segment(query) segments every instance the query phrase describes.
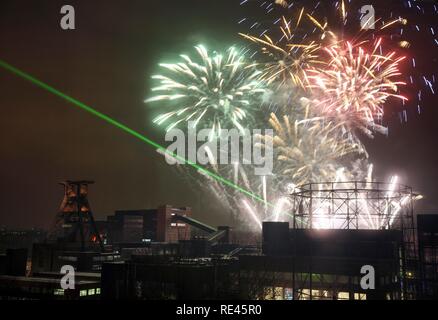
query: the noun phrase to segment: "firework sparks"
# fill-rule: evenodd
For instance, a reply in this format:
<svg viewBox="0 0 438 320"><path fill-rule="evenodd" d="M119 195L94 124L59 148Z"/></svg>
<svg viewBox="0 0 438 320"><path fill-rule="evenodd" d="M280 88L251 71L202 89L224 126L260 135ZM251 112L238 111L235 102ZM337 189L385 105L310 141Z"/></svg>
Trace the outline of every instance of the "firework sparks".
<svg viewBox="0 0 438 320"><path fill-rule="evenodd" d="M241 6L251 2L266 12L262 23L246 17L238 22L249 29L248 33L239 35L257 45L257 51L250 55L254 60L246 61L241 53L232 48L223 57L216 53L210 55L203 46L196 47L199 56L194 62L185 55L181 63L161 65L169 74L153 77L161 83L154 91L161 94L146 100L167 102L163 107L172 108L153 120L159 125L166 124L168 130L182 122L190 120L216 130L229 125L242 129L252 125L256 111L261 103L268 103L276 109L269 119L257 116L259 128L272 127L275 133L273 144L275 159L272 176L252 176L253 169L240 164L220 165L212 162L207 166L214 172L243 187L259 197L261 201L249 199L208 176L194 176L179 167L197 186L209 191L244 225L253 230L260 230L262 221L287 221L293 209L287 195L299 189L302 184L334 181L334 187L342 187L353 181L363 181L367 189L373 186L373 168L366 160L368 155L357 134L359 130L372 137L375 132L385 133L386 129L382 124L385 103L392 97L405 103L406 98L397 91L403 84L399 67L403 59L393 52L386 55L380 39L374 42L353 40L349 42L345 27L352 23L354 17L350 1L337 1L335 7L341 20L339 37L328 29L328 16L319 21L315 17L330 6L319 1L308 14L293 1L243 0ZM394 176L389 183L388 194L375 203L364 197L357 197L358 228L373 229L390 228L411 199L404 197L393 198L392 192L398 180ZM393 41L398 51L409 48L410 41L402 41L403 28L407 28L407 19L392 15L375 21L377 35ZM338 228L337 221L343 219L333 211L333 204L322 201L314 206L313 216L317 219L315 228ZM423 76L424 82L433 94L434 77ZM401 36L393 36L393 30L401 25ZM368 39L366 32L358 30L361 36L352 39ZM364 161L360 166L351 167L351 160ZM412 68L419 62L412 57ZM262 144L271 137L260 137ZM204 183L207 178L212 183ZM411 84L415 81L410 75Z"/></svg>
<svg viewBox="0 0 438 320"><path fill-rule="evenodd" d="M301 120L291 120L286 114L281 121L272 113L269 122L275 133L272 143L275 153L277 169L276 173L287 178L296 185L300 185L310 182L329 181L333 180L336 169L336 161L347 154L359 152L358 146L350 143L352 142L348 139L340 137L340 126L333 125L332 123L325 123L317 118L313 118ZM267 136L261 140L272 139Z"/></svg>
<svg viewBox="0 0 438 320"><path fill-rule="evenodd" d="M369 53L359 45L355 46L348 42L331 46L325 49L331 60L325 68L312 69L308 71L309 87L318 98L313 101L314 106L322 116L332 119L338 119L347 125L349 130L360 129L367 134L372 137L372 131L384 131L383 127L375 122L382 119L384 112L383 105L391 96L401 100L408 100L403 96L397 93L398 87L406 83L394 80L401 75L398 69L399 64L405 57L396 57L394 52L387 55L381 55L377 53L381 45L381 38L375 44L373 50Z"/></svg>
<svg viewBox="0 0 438 320"><path fill-rule="evenodd" d="M213 128L212 133L219 133L221 128L225 128L230 125L237 128L242 132L254 115L251 113L256 111L261 102L261 97L266 91L258 79L260 74L255 68L254 64L248 64L238 50L232 47L227 52L226 57L216 52L211 57L204 46L200 45L195 47L201 62L196 62L186 55L181 55L183 62L172 64L160 64L170 75L156 75L151 78L159 81L160 85L152 89L152 91L162 93L144 101L148 103L165 101L172 110L164 113L155 118L153 122L159 125L169 123L166 129L170 130L182 122L192 121L196 127L200 122L206 127Z"/></svg>
<svg viewBox="0 0 438 320"><path fill-rule="evenodd" d="M300 25L304 11L304 7L300 12L295 25L291 21L287 21L285 17L281 18L282 23L280 27L280 40L275 41L268 34L264 34L263 37L257 37L240 33L241 36L255 43L261 47L261 51L267 58L267 62L262 63L263 71L260 78L265 81L270 85L274 83L279 87L286 85L290 85L304 87L305 83L304 70L318 63L322 63L318 58L318 50L321 48L320 41L316 41L303 42L295 32ZM325 37L325 26L321 26L314 18L308 15L313 23L321 28L322 32L319 36L319 40ZM296 44L295 41L301 41Z"/></svg>

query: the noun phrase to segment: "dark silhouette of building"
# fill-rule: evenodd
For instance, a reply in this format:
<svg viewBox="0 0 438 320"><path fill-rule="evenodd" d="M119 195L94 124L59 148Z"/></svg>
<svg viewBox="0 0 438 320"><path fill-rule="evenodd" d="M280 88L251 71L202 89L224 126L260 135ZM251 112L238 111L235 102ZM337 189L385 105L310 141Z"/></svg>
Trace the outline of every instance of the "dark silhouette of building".
<svg viewBox="0 0 438 320"><path fill-rule="evenodd" d="M74 267L77 272L100 272L102 265L102 263L110 261L118 261L120 258L120 254L114 251L110 250L107 252L101 252L98 250L93 250L90 247L89 251L81 251L81 248L76 244L72 244L69 246L65 244L51 243L46 243L42 244L35 244L32 253L32 273L45 272L59 272L62 266L66 265L70 265Z"/></svg>
<svg viewBox="0 0 438 320"><path fill-rule="evenodd" d="M21 249L7 249L6 254L0 255L0 275L17 276L26 276L27 272L27 263L28 251L25 247Z"/></svg>
<svg viewBox="0 0 438 320"><path fill-rule="evenodd" d="M5 253L7 249L14 249L27 248L31 252L34 243L40 243L46 241L47 234L44 230L36 229L28 229L30 230L22 229L12 229L0 228L0 253Z"/></svg>
<svg viewBox="0 0 438 320"><path fill-rule="evenodd" d="M79 272L95 272L100 271L102 263L106 261L114 261L119 259L120 255L104 244L93 215L88 198L88 193L89 185L95 182L86 180L76 181L70 181L68 180L61 183L64 188L64 195L60 207L56 216L55 224L49 233L47 242L43 243L34 244L32 254L32 273L45 272L59 272L62 266L67 265L71 265Z"/></svg>
<svg viewBox="0 0 438 320"><path fill-rule="evenodd" d="M233 295L238 293L237 271L237 260L225 259L198 258L194 259L163 256L133 256L130 262L105 264L102 273L102 293L104 299L166 299L231 299L238 297Z"/></svg>
<svg viewBox="0 0 438 320"><path fill-rule="evenodd" d="M175 216L191 218L191 208L186 207L180 208L176 208L169 205L165 205L154 209L132 210L122 210L116 211L114 215L108 217L108 237L109 243L130 243L153 242L176 242L180 240L189 240L191 236L189 225L184 222L174 219Z"/></svg>
<svg viewBox="0 0 438 320"><path fill-rule="evenodd" d="M75 288L66 290L62 289L60 285L62 275L58 273L43 273L41 274L36 274L32 277L0 275L0 300L93 300L100 299L101 292L100 281L100 274L90 273L75 273Z"/></svg>
<svg viewBox="0 0 438 320"><path fill-rule="evenodd" d="M438 299L438 215L426 214L419 214L417 217L418 241L419 253L423 277L423 282L422 282L424 297L426 299Z"/></svg>
<svg viewBox="0 0 438 320"><path fill-rule="evenodd" d="M102 293L104 298L145 299L263 299L293 300L320 299L328 300L349 299L361 300L368 299L405 299L403 288L406 280L400 271L403 267L400 254L403 241L402 233L398 230L331 230L289 229L288 223L274 222L264 222L263 227L263 246L261 251L254 251L252 247L239 246L221 242L210 242L205 239L192 239L192 246L186 241L181 241L177 247L162 243L159 250L139 251L131 255L131 259L121 262L104 264L102 272ZM360 286L362 266L373 265L375 272L375 290L369 290Z"/></svg>
<svg viewBox="0 0 438 320"><path fill-rule="evenodd" d="M264 222L263 227L263 246L261 255L239 255L241 276L240 280L241 296L245 298L258 299L336 300L341 299L359 300L366 299L401 299L403 295L402 284L404 279L400 276L400 251L403 241L401 232L396 230L373 230L335 229L327 230L305 229L289 229L288 223L278 222ZM360 285L361 268L366 265L372 265L375 271L376 288L372 290L363 289Z"/></svg>

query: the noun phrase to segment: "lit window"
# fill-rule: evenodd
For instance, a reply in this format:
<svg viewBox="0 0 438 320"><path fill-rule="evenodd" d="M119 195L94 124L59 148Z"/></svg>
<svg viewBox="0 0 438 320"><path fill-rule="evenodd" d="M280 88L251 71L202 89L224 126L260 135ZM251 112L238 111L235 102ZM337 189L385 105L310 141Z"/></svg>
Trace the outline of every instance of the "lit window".
<svg viewBox="0 0 438 320"><path fill-rule="evenodd" d="M302 289L301 292L300 296L299 294L299 299L302 300L309 300L310 298L310 290L308 289Z"/></svg>
<svg viewBox="0 0 438 320"><path fill-rule="evenodd" d="M275 287L274 290L274 300L283 300L283 293L284 295L283 288L281 287Z"/></svg>
<svg viewBox="0 0 438 320"><path fill-rule="evenodd" d="M312 299L316 299L315 300L320 298L320 291L318 290L311 290Z"/></svg>
<svg viewBox="0 0 438 320"><path fill-rule="evenodd" d="M88 291L88 295L95 295L95 289L89 289Z"/></svg>
<svg viewBox="0 0 438 320"><path fill-rule="evenodd" d="M64 294L64 289L55 289L54 291L54 295L61 296L65 295Z"/></svg>
<svg viewBox="0 0 438 320"><path fill-rule="evenodd" d="M101 289L100 288L96 288L96 294L99 295L101 293Z"/></svg>
<svg viewBox="0 0 438 320"><path fill-rule="evenodd" d="M273 288L271 287L264 287L264 300L272 300L273 298Z"/></svg>
<svg viewBox="0 0 438 320"><path fill-rule="evenodd" d="M293 300L293 289L291 288L285 288L284 291L284 299L287 300Z"/></svg>
<svg viewBox="0 0 438 320"><path fill-rule="evenodd" d="M357 300L365 300L367 299L367 295L364 293L354 293L354 299Z"/></svg>
<svg viewBox="0 0 438 320"><path fill-rule="evenodd" d="M338 292L338 300L349 300L349 293L347 292Z"/></svg>
<svg viewBox="0 0 438 320"><path fill-rule="evenodd" d="M87 290L80 290L80 297L87 296Z"/></svg>

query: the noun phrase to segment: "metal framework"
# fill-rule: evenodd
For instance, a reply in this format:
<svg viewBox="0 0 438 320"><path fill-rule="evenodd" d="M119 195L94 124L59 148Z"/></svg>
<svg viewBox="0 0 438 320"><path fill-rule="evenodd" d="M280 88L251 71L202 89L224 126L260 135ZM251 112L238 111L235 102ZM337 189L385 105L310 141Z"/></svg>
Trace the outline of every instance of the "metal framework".
<svg viewBox="0 0 438 320"><path fill-rule="evenodd" d="M412 299L416 297L417 287L415 279L418 275L418 259L416 247L416 233L413 216L414 204L417 195L413 193L411 187L394 183L349 181L345 182L311 183L297 187L291 195L293 205L292 220L293 229L331 229L401 231L401 237L397 264L401 270L392 273L397 284L390 282L389 286L400 288L397 294L390 293L392 299ZM298 299L303 298L303 294L308 295L308 299L317 298L313 295L319 293L319 288L313 288L312 283L315 275L312 271L312 264L309 264L309 271L297 273L293 276ZM345 285L331 281L331 287L345 287Z"/></svg>
<svg viewBox="0 0 438 320"><path fill-rule="evenodd" d="M60 208L56 217L55 225L51 231L50 237L57 241L69 243L80 242L81 251L85 251L90 245L98 244L101 251L103 252L104 248L102 240L97 228L88 200L88 185L94 183L93 181L65 181L60 183L64 188L64 196Z"/></svg>
<svg viewBox="0 0 438 320"><path fill-rule="evenodd" d="M388 229L403 230L406 224L413 224L413 202L416 196L408 186L393 183L371 182L350 181L345 182L311 183L295 189L292 195L293 205L294 226L298 228L323 229Z"/></svg>

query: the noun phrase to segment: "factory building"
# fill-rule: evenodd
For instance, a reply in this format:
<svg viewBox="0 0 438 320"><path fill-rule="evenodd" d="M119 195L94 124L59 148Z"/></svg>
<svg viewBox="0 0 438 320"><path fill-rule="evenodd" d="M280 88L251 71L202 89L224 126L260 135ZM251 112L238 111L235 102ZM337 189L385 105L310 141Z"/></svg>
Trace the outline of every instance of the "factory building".
<svg viewBox="0 0 438 320"><path fill-rule="evenodd" d="M390 300L397 300L402 298L403 279L400 275L401 266L399 253L402 245L402 236L400 231L394 230L331 230L289 229L289 224L280 222L264 222L263 227L263 240L262 255L240 255L239 260L242 297L253 299L294 300L363 300L367 299ZM363 266L372 266L375 272L375 289L363 289L360 284L363 275L361 271Z"/></svg>
<svg viewBox="0 0 438 320"><path fill-rule="evenodd" d="M191 218L191 208L188 207L178 208L168 205L164 205L155 209L133 210L124 210L116 211L113 216L109 216L107 220L108 228L108 233L107 237L109 243L130 243L153 242L177 242L180 240L189 240L191 236L189 225L181 221L176 221L173 217L178 216Z"/></svg>
<svg viewBox="0 0 438 320"><path fill-rule="evenodd" d="M289 222L262 222L262 233L255 232L250 235L223 226L213 227L191 217L191 208L178 208L167 205L154 209L132 210L119 210L106 221L95 221L86 197L88 181L70 182L65 183L66 195L57 218L57 236L55 240L34 244L32 252L32 271L26 270L27 250L9 250L7 255L0 255L0 298L53 299L221 299L278 300L398 300L428 298L437 298L437 217L419 215L415 226L412 205L402 210L395 206L391 209L388 205L387 190L378 185L371 189L357 184L340 190L315 188L302 189L292 197L294 207ZM79 287L74 290L60 290L60 272L63 265L72 265L77 273ZM400 199L413 199L413 193L402 186L395 195ZM360 193L367 195L368 208L374 209L363 216L363 199ZM363 278L371 269L373 282L364 286ZM257 241L247 241L255 234Z"/></svg>
<svg viewBox="0 0 438 320"><path fill-rule="evenodd" d="M75 289L63 290L60 286L61 275L54 273L52 274L36 274L30 277L18 276L0 275L0 300L96 300L100 299L101 292L100 283L100 274L95 274L77 273L75 277Z"/></svg>
<svg viewBox="0 0 438 320"><path fill-rule="evenodd" d="M222 299L303 300L397 300L406 298L407 277L403 271L405 267L400 255L403 244L402 232L395 230L326 230L290 229L288 223L276 222L264 222L263 227L263 244L261 252L249 247L219 243L203 242L199 240L197 245L188 250L182 244L174 251L163 250L158 254L137 252L127 261L116 263L105 263L102 272L102 290L103 298L114 299L118 298L135 299ZM375 289L361 288L362 266L372 265L375 272ZM208 254L188 257L188 253L205 244L209 246Z"/></svg>

